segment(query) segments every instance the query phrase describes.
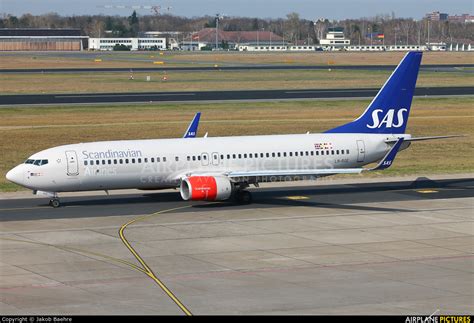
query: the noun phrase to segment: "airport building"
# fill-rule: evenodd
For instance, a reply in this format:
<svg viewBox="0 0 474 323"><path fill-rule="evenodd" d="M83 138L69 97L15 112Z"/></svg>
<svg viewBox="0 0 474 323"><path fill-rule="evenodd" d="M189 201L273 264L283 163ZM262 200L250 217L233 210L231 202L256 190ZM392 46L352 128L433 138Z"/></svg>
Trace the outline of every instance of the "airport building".
<svg viewBox="0 0 474 323"><path fill-rule="evenodd" d="M87 47L89 37L81 35L80 29L32 28L4 28L0 30L0 51L80 51Z"/></svg>
<svg viewBox="0 0 474 323"><path fill-rule="evenodd" d="M93 50L112 51L116 45L122 45L128 47L131 51L142 50L166 50L166 38L154 38L151 37L147 38L89 38L89 45L88 49Z"/></svg>
<svg viewBox="0 0 474 323"><path fill-rule="evenodd" d="M206 28L192 34L192 40L198 43L206 44L206 47L215 49L217 40L217 47L221 48L225 44L229 49L236 50L234 49L243 50L265 50L273 46L273 50L281 50L281 47L287 44L282 37L270 31L261 30L253 31L230 31L216 30L216 28Z"/></svg>
<svg viewBox="0 0 474 323"><path fill-rule="evenodd" d="M320 40L320 44L322 48L329 49L336 49L346 47L350 45L350 39L345 38L344 32L342 27L336 27L332 28L329 28L325 38Z"/></svg>

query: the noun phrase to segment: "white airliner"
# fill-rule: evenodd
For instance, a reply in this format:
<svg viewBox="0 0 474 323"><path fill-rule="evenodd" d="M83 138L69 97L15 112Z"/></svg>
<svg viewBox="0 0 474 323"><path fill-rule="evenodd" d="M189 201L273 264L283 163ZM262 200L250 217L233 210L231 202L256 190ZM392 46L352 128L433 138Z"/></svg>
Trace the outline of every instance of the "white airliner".
<svg viewBox="0 0 474 323"><path fill-rule="evenodd" d="M133 188L147 190L170 188L179 188L183 200L225 200L234 197L240 202L251 202L251 195L245 188L263 182L314 178L337 174L358 174L362 172L385 169L391 165L398 151L407 148L412 141L453 137L445 136L413 138L405 132L419 68L422 56L422 52L408 52L362 115L354 121L319 134L272 135L141 140L103 141L59 146L38 152L8 172L6 176L8 180L30 189L35 193L48 196L53 207L60 207L58 193L77 191L127 189ZM366 168L362 166L380 161L374 168Z"/></svg>

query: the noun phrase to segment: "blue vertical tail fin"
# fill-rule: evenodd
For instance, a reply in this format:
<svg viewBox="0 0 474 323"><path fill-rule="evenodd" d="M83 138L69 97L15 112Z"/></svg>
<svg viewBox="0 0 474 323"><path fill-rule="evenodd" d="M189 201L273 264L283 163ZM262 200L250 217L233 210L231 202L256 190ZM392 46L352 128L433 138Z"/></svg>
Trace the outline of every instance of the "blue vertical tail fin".
<svg viewBox="0 0 474 323"><path fill-rule="evenodd" d="M197 135L197 131L198 129L201 112L197 112L192 120L183 136L183 138L195 138Z"/></svg>
<svg viewBox="0 0 474 323"><path fill-rule="evenodd" d="M407 123L419 69L422 57L422 52L408 52L369 105L363 114L357 119L351 122L327 131L325 133L369 133L392 134L401 134L405 133Z"/></svg>

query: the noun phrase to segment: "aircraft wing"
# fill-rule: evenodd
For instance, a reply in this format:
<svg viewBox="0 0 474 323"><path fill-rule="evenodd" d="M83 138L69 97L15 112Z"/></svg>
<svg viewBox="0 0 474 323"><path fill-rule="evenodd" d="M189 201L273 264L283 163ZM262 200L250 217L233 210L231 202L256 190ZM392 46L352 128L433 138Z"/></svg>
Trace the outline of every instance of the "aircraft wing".
<svg viewBox="0 0 474 323"><path fill-rule="evenodd" d="M183 138L194 138L196 137L199 124L200 117L201 113L199 112L197 112L192 120L183 136Z"/></svg>
<svg viewBox="0 0 474 323"><path fill-rule="evenodd" d="M186 174L186 176L217 176L215 175L225 176L236 182L245 181L251 178L268 177L288 177L311 176L317 177L340 174L359 174L368 171L372 171L383 170L391 166L405 138L398 138L397 142L392 147L378 164L372 168L337 168L315 169L276 170L239 171L223 172L218 173L216 172L197 172L190 174Z"/></svg>

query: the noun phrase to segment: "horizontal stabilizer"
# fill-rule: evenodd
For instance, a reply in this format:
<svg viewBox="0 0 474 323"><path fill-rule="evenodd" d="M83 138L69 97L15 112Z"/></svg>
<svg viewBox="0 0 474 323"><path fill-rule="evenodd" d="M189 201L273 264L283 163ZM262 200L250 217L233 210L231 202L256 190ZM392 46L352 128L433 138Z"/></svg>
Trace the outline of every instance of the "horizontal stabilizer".
<svg viewBox="0 0 474 323"><path fill-rule="evenodd" d="M404 138L399 138L395 144L380 162L378 163L376 167L369 169L364 169L367 171L383 170L389 168L392 164L404 140Z"/></svg>
<svg viewBox="0 0 474 323"><path fill-rule="evenodd" d="M460 137L464 137L464 135L449 135L445 136L431 136L421 137L409 138L405 138L404 141L410 142L417 141L432 140L439 139L443 139ZM394 143L398 141L398 138L393 138L395 139L388 139L384 141L387 143Z"/></svg>

